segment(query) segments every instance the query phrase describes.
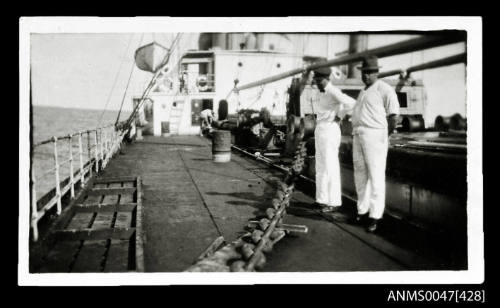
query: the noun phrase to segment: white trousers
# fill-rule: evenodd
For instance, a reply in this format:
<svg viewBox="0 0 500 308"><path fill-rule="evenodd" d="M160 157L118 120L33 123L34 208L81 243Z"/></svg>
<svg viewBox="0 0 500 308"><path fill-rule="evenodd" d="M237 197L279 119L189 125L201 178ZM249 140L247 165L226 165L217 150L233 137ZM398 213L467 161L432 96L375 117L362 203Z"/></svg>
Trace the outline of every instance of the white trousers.
<svg viewBox="0 0 500 308"><path fill-rule="evenodd" d="M315 132L315 149L316 193L316 202L328 205L329 206L341 206L341 190L340 169L338 152L340 144L341 134L339 125L335 122L320 122L316 125Z"/></svg>
<svg viewBox="0 0 500 308"><path fill-rule="evenodd" d="M356 127L353 131L353 154L354 176L357 195L358 198L357 205L358 214L362 215L369 213L370 218L378 219L382 218L385 207L385 175L388 146L388 134L387 129L376 129L364 127Z"/></svg>

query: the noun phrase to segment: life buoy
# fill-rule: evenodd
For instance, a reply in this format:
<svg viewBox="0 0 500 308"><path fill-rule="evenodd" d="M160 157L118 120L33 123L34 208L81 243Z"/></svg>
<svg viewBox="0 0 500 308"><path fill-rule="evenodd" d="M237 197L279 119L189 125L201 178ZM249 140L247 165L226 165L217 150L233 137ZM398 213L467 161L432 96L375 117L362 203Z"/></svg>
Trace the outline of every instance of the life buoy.
<svg viewBox="0 0 500 308"><path fill-rule="evenodd" d="M198 87L199 91L206 91L208 88L208 80L206 76L202 75L197 78L196 85Z"/></svg>
<svg viewBox="0 0 500 308"><path fill-rule="evenodd" d="M336 67L332 67L332 76L336 79L340 79L342 78L342 74L341 70Z"/></svg>

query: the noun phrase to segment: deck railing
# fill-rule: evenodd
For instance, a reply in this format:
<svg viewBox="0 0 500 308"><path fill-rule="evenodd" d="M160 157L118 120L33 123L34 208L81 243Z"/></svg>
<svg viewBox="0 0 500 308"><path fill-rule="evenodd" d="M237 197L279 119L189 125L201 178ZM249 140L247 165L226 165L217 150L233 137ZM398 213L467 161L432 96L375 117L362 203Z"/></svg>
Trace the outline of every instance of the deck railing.
<svg viewBox="0 0 500 308"><path fill-rule="evenodd" d="M75 199L75 186L79 184L82 189L91 177L93 172L98 173L105 168L111 158L120 148L124 136L126 132L116 130L113 124L94 129L83 131L60 137L55 137L34 144L32 148L32 164L30 173L31 191L31 219L32 237L35 242L39 239L38 223L50 209L57 205L56 211L59 216L62 211L62 198L68 194L71 199ZM54 167L44 171L40 174L35 174L34 161L34 153L36 148L53 143L53 149ZM53 189L38 199L37 196L37 181L51 174L52 172L55 184L55 194ZM61 161L60 152L60 144L62 140L68 141L69 154L67 159ZM78 157L79 168L75 173L74 168L73 143L78 141ZM61 166L69 163L69 177L61 182ZM85 134L87 138L87 162L84 162L84 150L82 142Z"/></svg>

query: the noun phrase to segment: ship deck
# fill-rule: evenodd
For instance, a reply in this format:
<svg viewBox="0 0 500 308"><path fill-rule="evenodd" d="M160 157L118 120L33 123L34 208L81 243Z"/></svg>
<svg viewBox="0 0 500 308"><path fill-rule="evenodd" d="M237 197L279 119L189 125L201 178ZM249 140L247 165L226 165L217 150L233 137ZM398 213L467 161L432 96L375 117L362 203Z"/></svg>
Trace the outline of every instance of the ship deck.
<svg viewBox="0 0 500 308"><path fill-rule="evenodd" d="M103 180L125 176L142 177L144 272L178 272L187 269L205 249L221 234L228 243L242 234L249 220L258 218L270 204L275 191L275 182L282 177L280 171L271 169L266 165L233 151L231 162L225 163L213 163L210 139L196 136L181 136L161 137L145 136L143 140L128 144L108 165L98 177ZM325 271L389 271L435 269L450 269L450 262L436 253L430 236L388 219L379 234L368 234L360 226L331 221L308 209L308 204L314 201L309 194L295 190L284 223L306 225L309 230L307 234L290 235L278 243L268 257L264 271L274 272ZM353 208L347 199L345 209Z"/></svg>

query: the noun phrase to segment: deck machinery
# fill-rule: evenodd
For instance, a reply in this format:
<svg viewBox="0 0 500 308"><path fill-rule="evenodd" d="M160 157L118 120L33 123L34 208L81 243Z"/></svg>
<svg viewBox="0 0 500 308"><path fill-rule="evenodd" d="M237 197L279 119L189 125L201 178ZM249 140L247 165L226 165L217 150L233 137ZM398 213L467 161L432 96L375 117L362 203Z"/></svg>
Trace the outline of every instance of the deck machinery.
<svg viewBox="0 0 500 308"><path fill-rule="evenodd" d="M424 85L421 80L412 78L410 72L464 62L467 57L463 54L409 68L405 71L383 72L381 77L400 74L398 79L383 79L395 88L398 97L401 112L396 133L391 136L386 168L386 214L414 225L430 230L447 242L457 255L466 256L461 260L466 260L467 250L467 179L466 122L459 114L449 118L437 117L434 127L426 127L424 119L426 113L427 99ZM299 83L301 78L293 78L288 89L287 120L285 124L282 119L273 119L267 115L265 110L242 110L236 115L229 115L228 120L215 124L220 129L229 129L233 131L235 144L259 155L267 156L269 160L278 165L285 165L290 161L290 157L302 131L308 140L308 155L303 175L311 180L315 179L314 140L315 115L313 105L319 90L313 86L307 86L301 90ZM341 122L342 139L339 153L341 165L342 189L345 198L356 201L352 160L352 127L348 117ZM332 74L331 82L348 95L356 99L364 85L360 79L348 78L340 74ZM262 82L272 82L287 75L282 74L274 77L268 77ZM260 85L258 80L250 85L241 86L238 90ZM338 60L340 64L352 62L357 59L355 55L346 61ZM319 66L327 62L321 61L313 65Z"/></svg>
<svg viewBox="0 0 500 308"><path fill-rule="evenodd" d="M407 80L389 80L388 83L396 88L401 108L401 114L399 118L398 133L391 136L387 164L387 208L390 214L438 230L458 231L466 229L466 198L467 200L465 130L438 131L433 128L426 128L423 119L426 102L425 90L421 81L409 79ZM311 109L311 102L319 90L307 86L300 96L293 96L296 79L290 86L291 93L288 108L288 120L286 124L276 119L267 119L265 112L254 110L253 117L247 115L253 113L247 110L240 113L239 119L231 116L227 122L217 123L219 128L231 129L234 133L234 143L261 153L279 163L286 164L290 151L298 141L301 120L307 131L308 156L304 175L312 179L315 177L314 156L314 113ZM340 150L340 159L342 167L342 182L344 194L355 200L355 191L352 164L352 127L349 119L345 118L341 123L342 139ZM363 86L360 80L344 79L332 82L347 94L355 98Z"/></svg>
<svg viewBox="0 0 500 308"><path fill-rule="evenodd" d="M348 55L330 60L272 51L252 50L231 50L215 49L187 52L181 60L179 94L152 93L154 119L150 117L154 126L152 130L153 135L174 134L190 134L199 132L198 115L202 109L213 109L219 116L213 127L232 131L234 145L268 157L275 163L285 165L291 161L291 156L298 142L299 130L306 130L308 152L304 176L314 181L315 176L314 145L314 102L317 98L318 90L313 86L307 86L301 91L297 74L323 66L330 66L335 69L330 82L355 99L364 85L360 79L339 72L338 67L358 63L367 53L385 57L464 41L463 33L452 32L442 35L430 35L369 50L356 50ZM466 255L467 230L466 131L465 119L457 114L453 119L438 117L435 127L426 127L425 122L427 99L424 85L421 80L412 78L411 72L466 62L466 53L400 70L382 72L380 76L396 90L401 112L397 129L398 133L391 136L387 163L386 214L442 234L452 234L452 245ZM352 158L352 130L349 119L345 118L341 123L342 139L340 151L343 196L354 201L356 197L353 175ZM270 72L264 68L269 66L276 75L269 77ZM383 78L399 74L399 78L391 79ZM287 90L284 96L279 89L283 87ZM242 81L259 80L242 85ZM262 69L247 69L257 67Z"/></svg>
<svg viewBox="0 0 500 308"><path fill-rule="evenodd" d="M298 75L302 72L322 66L333 66L331 82L355 99L364 85L360 79L348 73L344 74L338 67L357 63L365 54L375 54L381 57L390 56L463 41L463 34L452 31L445 35L430 35L365 51L357 50L353 53L331 60L315 57L306 57L284 52L255 50L226 50L222 48L212 48L207 50L189 51L181 58L178 81L170 91L156 87L142 103L147 124L142 129L156 136L174 134L196 134L200 132L199 112L204 109L212 109L219 116L213 127L233 131L233 144L261 153L285 165L294 151L302 121L308 137L308 156L304 175L314 180L314 102L317 98L318 88L309 85L300 90ZM391 136L387 167L387 212L392 215L429 228L463 234L465 239L467 190L466 173L466 122L457 113L452 120L438 117L435 127L426 127L424 119L426 115L427 97L423 81L411 77L411 72L465 62L466 53L400 70L382 72L380 76L396 90L400 107L398 133ZM344 196L355 199L352 163L352 130L349 119L345 118L341 123L342 139L340 150ZM400 78L384 78L398 74ZM279 73L268 78L270 72ZM250 80L260 80L242 85ZM137 97L135 105L142 102Z"/></svg>

